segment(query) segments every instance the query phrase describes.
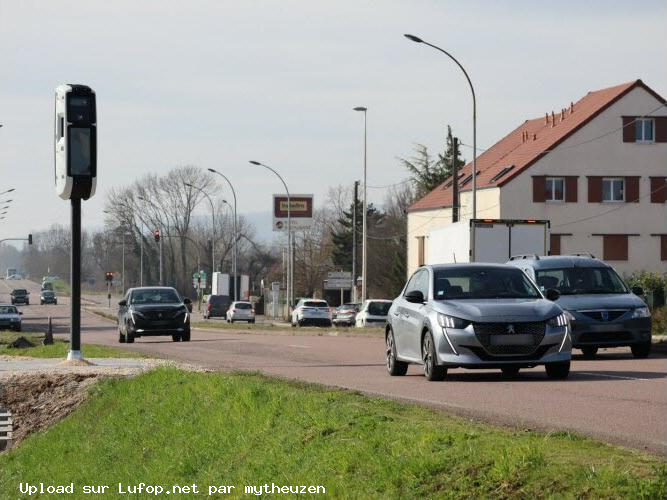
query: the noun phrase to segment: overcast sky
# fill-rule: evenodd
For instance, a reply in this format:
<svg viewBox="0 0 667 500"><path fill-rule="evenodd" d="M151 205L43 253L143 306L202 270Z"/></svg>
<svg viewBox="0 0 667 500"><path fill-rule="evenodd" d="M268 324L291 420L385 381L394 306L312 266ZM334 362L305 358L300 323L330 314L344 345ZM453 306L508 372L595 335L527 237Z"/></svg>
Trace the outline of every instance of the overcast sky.
<svg viewBox="0 0 667 500"><path fill-rule="evenodd" d="M431 48L407 41L401 34L410 32L450 51L467 67L478 97L478 146L489 146L524 120L564 107L590 91L640 78L662 95L667 97L667 1L412 1L165 1L72 1L0 0L0 191L15 186L12 206L0 228L0 240L69 221L69 203L58 198L53 187L53 93L59 83L84 83L96 90L98 106L98 193L83 205L84 226L101 225L103 205L110 187L130 183L145 174L187 164L217 168L228 175L236 187L240 214L269 213L272 193L282 191L278 179L247 162L257 158L281 171L293 193L314 193L320 207L330 186L351 184L362 175L362 116L351 109L360 105L368 106L368 183L372 186L401 182L407 175L395 158L409 155L415 141L440 149L447 123L464 143L472 143L471 96L463 75L451 61ZM370 201L382 202L384 190L370 189Z"/></svg>

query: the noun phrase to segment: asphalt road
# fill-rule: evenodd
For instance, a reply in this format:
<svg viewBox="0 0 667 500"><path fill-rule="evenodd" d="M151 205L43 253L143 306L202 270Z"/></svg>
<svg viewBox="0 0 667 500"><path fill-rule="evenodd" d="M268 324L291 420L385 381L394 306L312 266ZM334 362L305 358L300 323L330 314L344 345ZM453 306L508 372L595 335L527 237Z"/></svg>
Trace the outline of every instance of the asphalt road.
<svg viewBox="0 0 667 500"><path fill-rule="evenodd" d="M667 358L663 355L654 355L644 360L633 359L628 349L603 350L597 360L584 360L576 355L569 379L562 381L546 379L543 368L522 370L518 380L505 380L497 370L451 370L444 382L426 382L419 366L411 366L406 377L388 377L384 364L384 343L382 338L303 335L195 330L190 343L173 343L169 337L140 338L134 344L121 347L157 356L195 363L216 369L258 370L270 374L359 391L369 394L428 405L445 411L494 423L547 431L574 431L610 442L665 455L667 451ZM24 306L24 329L42 329L51 315L57 334L68 332L69 310L65 299L56 306L39 306L37 286L32 282L6 281L0 287L0 301L8 300L7 287L24 285L33 292L37 305ZM82 316L82 342L119 346L115 323L85 311Z"/></svg>

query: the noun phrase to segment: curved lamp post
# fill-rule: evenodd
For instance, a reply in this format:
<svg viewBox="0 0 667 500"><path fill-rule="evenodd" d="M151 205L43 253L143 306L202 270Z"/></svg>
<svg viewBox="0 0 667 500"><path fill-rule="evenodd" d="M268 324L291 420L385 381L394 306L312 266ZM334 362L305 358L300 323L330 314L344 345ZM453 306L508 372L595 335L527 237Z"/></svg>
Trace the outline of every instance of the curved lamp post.
<svg viewBox="0 0 667 500"><path fill-rule="evenodd" d="M261 166L273 172L280 180L285 188L288 200L288 208L287 212L288 216L288 269L287 290L288 312L289 315L289 307L293 305L293 274L294 270L293 261L291 223L291 197L286 183L280 174L271 167L260 162L251 160L250 163L254 165Z"/></svg>
<svg viewBox="0 0 667 500"><path fill-rule="evenodd" d="M214 206L213 202L211 198L202 188L189 183L183 183L187 186L195 189L202 193L208 200L210 204L211 208L211 212L213 228L212 245L212 258L211 281L212 284L213 274L215 271L215 262L216 264L215 255L215 246L216 232L215 219Z"/></svg>
<svg viewBox="0 0 667 500"><path fill-rule="evenodd" d="M456 63L456 64L463 72L469 84L472 93L473 107L473 166L472 179L473 185L472 208L472 218L476 219L476 192L477 188L476 177L477 172L476 165L477 148L476 147L476 98L474 88L467 72L457 59L448 52L437 46L425 41L420 38L410 34L405 34L404 36L411 41L427 45L443 53Z"/></svg>
<svg viewBox="0 0 667 500"><path fill-rule="evenodd" d="M238 253L237 252L238 243L237 226L237 200L234 188L229 179L222 173L212 168L208 168L209 172L219 175L228 183L232 192L234 200L234 213L233 220L234 224L233 256L233 266L232 264L234 280L233 291L234 301L238 301L237 294L238 285L237 262Z"/></svg>

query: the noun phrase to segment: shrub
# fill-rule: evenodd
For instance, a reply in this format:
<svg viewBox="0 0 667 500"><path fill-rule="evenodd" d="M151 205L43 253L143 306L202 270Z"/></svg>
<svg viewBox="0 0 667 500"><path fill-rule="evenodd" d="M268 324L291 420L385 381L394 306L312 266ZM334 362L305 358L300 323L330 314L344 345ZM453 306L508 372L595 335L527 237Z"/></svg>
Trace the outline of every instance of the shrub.
<svg viewBox="0 0 667 500"><path fill-rule="evenodd" d="M656 272L640 271L632 274L625 280L629 286L641 286L646 291L655 291L667 287L667 273L660 274Z"/></svg>
<svg viewBox="0 0 667 500"><path fill-rule="evenodd" d="M661 307L655 308L652 312L652 335L667 335L667 307Z"/></svg>

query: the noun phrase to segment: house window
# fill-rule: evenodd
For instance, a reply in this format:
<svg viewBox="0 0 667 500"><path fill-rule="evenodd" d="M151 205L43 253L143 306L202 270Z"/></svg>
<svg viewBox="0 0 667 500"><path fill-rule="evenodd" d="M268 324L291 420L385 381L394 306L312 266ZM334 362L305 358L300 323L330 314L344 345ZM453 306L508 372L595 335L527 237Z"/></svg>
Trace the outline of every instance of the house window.
<svg viewBox="0 0 667 500"><path fill-rule="evenodd" d="M635 122L635 142L639 142L650 143L654 142L654 119L650 118L637 118Z"/></svg>
<svg viewBox="0 0 667 500"><path fill-rule="evenodd" d="M418 246L417 251L417 257L418 261L417 265L420 266L424 265L425 261L425 238L424 236L421 236L417 237Z"/></svg>
<svg viewBox="0 0 667 500"><path fill-rule="evenodd" d="M604 178L602 181L602 202L623 202L625 198L624 179L622 178Z"/></svg>
<svg viewBox="0 0 667 500"><path fill-rule="evenodd" d="M611 261L628 261L628 235L603 235L603 259Z"/></svg>
<svg viewBox="0 0 667 500"><path fill-rule="evenodd" d="M565 179L561 177L546 177L546 201L557 201L561 202L565 200Z"/></svg>

